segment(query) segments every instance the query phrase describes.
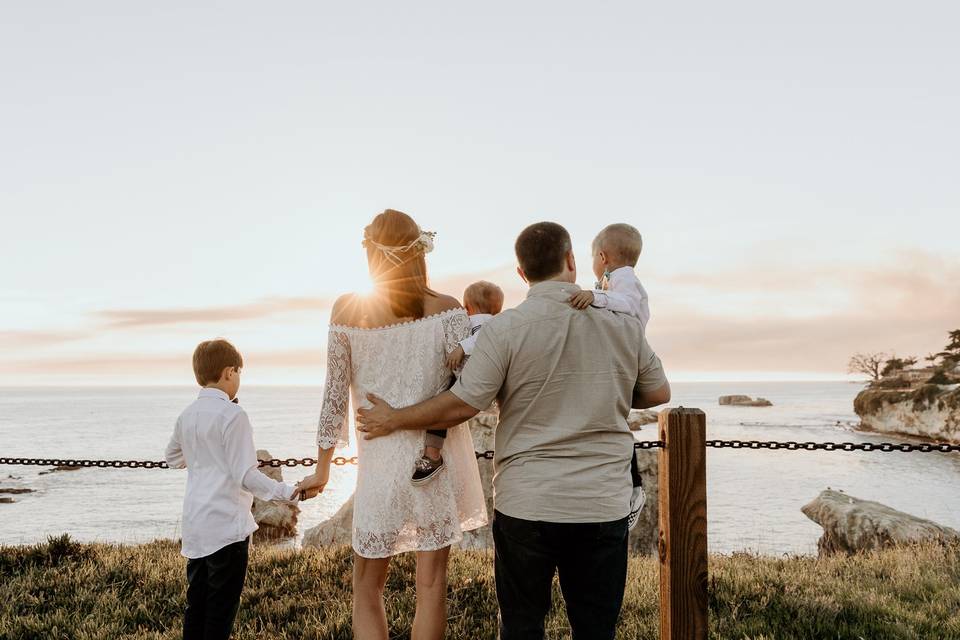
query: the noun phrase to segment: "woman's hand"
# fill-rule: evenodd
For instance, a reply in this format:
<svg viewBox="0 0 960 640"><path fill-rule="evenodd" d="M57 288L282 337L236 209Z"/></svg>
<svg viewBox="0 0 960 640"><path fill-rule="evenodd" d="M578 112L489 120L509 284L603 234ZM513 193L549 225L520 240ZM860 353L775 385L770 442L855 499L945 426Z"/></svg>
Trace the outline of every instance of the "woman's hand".
<svg viewBox="0 0 960 640"><path fill-rule="evenodd" d="M397 428L395 417L396 410L392 406L373 394L368 394L367 399L371 404L371 408L362 408L358 410L357 428L366 434L365 439L372 439L392 434Z"/></svg>
<svg viewBox="0 0 960 640"><path fill-rule="evenodd" d="M306 500L314 497L323 492L327 483L328 483L330 470L328 465L324 465L316 470L313 474L307 476L296 485L300 492L301 500Z"/></svg>

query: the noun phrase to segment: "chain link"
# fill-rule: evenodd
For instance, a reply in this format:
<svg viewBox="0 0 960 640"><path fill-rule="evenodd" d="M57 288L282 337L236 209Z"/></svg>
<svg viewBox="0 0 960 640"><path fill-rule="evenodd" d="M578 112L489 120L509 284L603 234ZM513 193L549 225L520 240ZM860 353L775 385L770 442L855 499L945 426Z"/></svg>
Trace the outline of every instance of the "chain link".
<svg viewBox="0 0 960 640"><path fill-rule="evenodd" d="M873 452L902 452L943 453L960 452L960 444L938 443L883 443L768 441L746 440L706 440L705 445L712 448L764 450L813 451L819 450L852 452L856 451ZM0 457L0 465L39 466L73 468L129 468L162 469L169 468L165 461L61 459ZM314 457L259 460L259 467L310 467L319 463ZM634 448L645 450L665 447L664 441L635 441ZM359 462L357 456L348 457L338 456L331 459L331 464L338 466L355 465ZM494 450L475 451L476 459L494 460Z"/></svg>

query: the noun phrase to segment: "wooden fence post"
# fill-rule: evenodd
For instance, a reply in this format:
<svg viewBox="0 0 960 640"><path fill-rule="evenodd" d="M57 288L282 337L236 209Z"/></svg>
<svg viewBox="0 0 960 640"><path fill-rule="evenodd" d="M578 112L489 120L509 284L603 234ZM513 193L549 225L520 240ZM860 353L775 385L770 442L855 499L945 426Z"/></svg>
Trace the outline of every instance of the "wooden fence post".
<svg viewBox="0 0 960 640"><path fill-rule="evenodd" d="M660 439L665 443L659 454L659 532L660 590L660 640L705 640L707 636L707 555L705 413L698 409L679 408L663 410L659 416Z"/></svg>

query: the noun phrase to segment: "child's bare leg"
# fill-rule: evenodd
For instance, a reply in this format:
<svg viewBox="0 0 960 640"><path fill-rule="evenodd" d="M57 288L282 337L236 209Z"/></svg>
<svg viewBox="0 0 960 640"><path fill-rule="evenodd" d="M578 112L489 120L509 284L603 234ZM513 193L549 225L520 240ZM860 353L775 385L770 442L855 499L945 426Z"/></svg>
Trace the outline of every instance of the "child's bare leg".
<svg viewBox="0 0 960 640"><path fill-rule="evenodd" d="M441 456L441 451L439 448L432 446L425 446L424 451L424 455L432 460L438 460Z"/></svg>

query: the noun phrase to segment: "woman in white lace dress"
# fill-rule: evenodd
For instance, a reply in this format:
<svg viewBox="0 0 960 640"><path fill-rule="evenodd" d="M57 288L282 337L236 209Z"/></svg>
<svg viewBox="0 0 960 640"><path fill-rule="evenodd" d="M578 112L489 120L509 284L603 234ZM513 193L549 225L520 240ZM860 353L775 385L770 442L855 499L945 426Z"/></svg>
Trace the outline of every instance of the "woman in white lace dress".
<svg viewBox="0 0 960 640"><path fill-rule="evenodd" d="M329 333L326 384L318 432L319 461L316 472L300 483L308 495L324 489L334 448L348 444L351 397L354 410L368 405L367 394L373 394L398 407L409 406L447 390L452 375L444 360L469 333L469 318L456 300L428 289L424 254L432 248L432 234L424 233L408 215L389 209L377 216L364 232L364 241L375 292L369 296L343 295L334 305ZM420 485L411 484L410 470L423 451L425 431L406 431L370 441L358 438L358 473L353 516L354 581L353 625L355 637L362 640L388 638L383 592L391 556L406 552L417 552L417 608L412 633L414 640L443 637L446 617L446 568L450 546L462 539L462 532L482 526L488 519L470 432L465 424L449 428L444 445L445 468L431 483Z"/></svg>

